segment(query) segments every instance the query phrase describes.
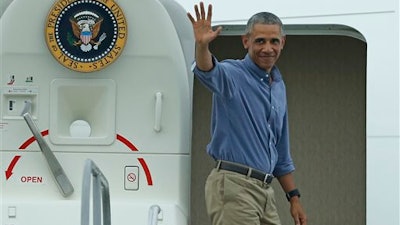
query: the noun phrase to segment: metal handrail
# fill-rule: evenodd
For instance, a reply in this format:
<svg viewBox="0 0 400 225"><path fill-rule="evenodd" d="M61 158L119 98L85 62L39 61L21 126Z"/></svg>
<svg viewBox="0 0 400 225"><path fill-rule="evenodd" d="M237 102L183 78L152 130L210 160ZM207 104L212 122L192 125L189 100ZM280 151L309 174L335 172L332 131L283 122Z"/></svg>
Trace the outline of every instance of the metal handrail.
<svg viewBox="0 0 400 225"><path fill-rule="evenodd" d="M151 225L157 225L158 223L158 215L160 214L161 210L161 208L157 205L152 205L149 210L148 219L148 224Z"/></svg>
<svg viewBox="0 0 400 225"><path fill-rule="evenodd" d="M22 115L31 131L37 142L48 164L50 170L62 195L66 197L70 196L74 191L73 185L72 184L63 169L61 165L55 156L45 140L42 136L32 118L30 114L27 112Z"/></svg>
<svg viewBox="0 0 400 225"><path fill-rule="evenodd" d="M91 159L87 159L85 163L83 178L81 206L81 225L89 225L90 202L91 182L93 177L93 188L92 192L93 206L93 225L111 225L111 216L110 201L109 186L108 182L106 178L101 171ZM100 199L102 200L100 203Z"/></svg>

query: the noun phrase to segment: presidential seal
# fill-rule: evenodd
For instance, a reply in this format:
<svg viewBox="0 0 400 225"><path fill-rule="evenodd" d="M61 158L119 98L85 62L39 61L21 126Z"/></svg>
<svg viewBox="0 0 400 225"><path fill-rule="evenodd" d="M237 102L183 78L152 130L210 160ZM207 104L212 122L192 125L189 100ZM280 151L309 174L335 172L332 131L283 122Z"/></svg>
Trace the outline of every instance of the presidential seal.
<svg viewBox="0 0 400 225"><path fill-rule="evenodd" d="M125 17L121 8L112 0L58 0L52 7L47 17L45 28L45 37L47 45L51 53L58 62L69 69L81 72L91 72L101 70L115 61L121 54L127 38L127 25Z"/></svg>

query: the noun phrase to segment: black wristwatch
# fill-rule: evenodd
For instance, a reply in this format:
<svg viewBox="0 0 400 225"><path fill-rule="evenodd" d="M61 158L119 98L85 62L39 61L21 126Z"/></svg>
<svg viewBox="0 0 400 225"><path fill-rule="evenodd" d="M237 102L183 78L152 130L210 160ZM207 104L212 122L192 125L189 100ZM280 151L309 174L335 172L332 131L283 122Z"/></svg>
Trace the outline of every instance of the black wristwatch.
<svg viewBox="0 0 400 225"><path fill-rule="evenodd" d="M291 198L295 196L298 196L300 199L300 193L298 189L295 189L291 191L287 193L286 192L286 197L289 202Z"/></svg>

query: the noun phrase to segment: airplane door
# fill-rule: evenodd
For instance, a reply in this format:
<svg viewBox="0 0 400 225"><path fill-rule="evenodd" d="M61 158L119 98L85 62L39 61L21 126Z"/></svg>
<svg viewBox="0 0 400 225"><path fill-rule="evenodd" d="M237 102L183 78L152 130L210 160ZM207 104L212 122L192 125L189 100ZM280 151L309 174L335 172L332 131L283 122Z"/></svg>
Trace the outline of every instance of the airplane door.
<svg viewBox="0 0 400 225"><path fill-rule="evenodd" d="M1 178L1 223L18 225L37 224L79 224L84 165L87 158L96 163L108 181L111 206L111 223L116 224L148 224L148 212L153 205L159 207L157 221L166 224L187 224L189 212L192 86L193 79L188 62L192 61L194 46L191 27L184 10L173 1L142 0L44 0L39 2L27 0L13 0L0 18L1 64L0 88L1 94L0 134L1 142L0 147L1 169L6 172ZM54 161L49 160L28 126L23 113L28 113L33 123L53 154L60 167L54 167ZM73 187L69 194L60 190L59 170L53 168L61 168Z"/></svg>

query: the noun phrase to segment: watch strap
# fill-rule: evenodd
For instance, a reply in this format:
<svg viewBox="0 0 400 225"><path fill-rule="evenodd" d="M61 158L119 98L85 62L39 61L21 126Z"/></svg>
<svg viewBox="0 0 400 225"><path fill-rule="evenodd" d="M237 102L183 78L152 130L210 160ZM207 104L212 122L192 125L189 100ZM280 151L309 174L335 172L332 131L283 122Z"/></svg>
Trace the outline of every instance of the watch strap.
<svg viewBox="0 0 400 225"><path fill-rule="evenodd" d="M300 193L298 189L294 189L291 191L286 193L286 197L289 202L291 198L295 196L296 196L300 197Z"/></svg>

